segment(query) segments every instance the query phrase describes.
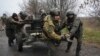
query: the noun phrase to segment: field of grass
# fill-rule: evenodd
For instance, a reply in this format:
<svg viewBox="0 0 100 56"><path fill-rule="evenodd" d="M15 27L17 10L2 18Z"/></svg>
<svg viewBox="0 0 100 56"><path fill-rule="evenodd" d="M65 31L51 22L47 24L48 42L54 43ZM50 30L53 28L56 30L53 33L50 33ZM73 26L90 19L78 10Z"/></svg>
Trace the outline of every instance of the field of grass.
<svg viewBox="0 0 100 56"><path fill-rule="evenodd" d="M100 45L100 26L97 26L95 21L93 21L89 19L90 20L83 20L84 26L83 24L84 28L83 34L84 32L83 37L84 41L88 43L92 43ZM91 22L92 22L92 23L91 24Z"/></svg>
<svg viewBox="0 0 100 56"><path fill-rule="evenodd" d="M84 35L83 33L84 41L91 43L99 44L100 46L100 30L98 30L100 29L96 30L92 28L86 28L85 26L84 31Z"/></svg>

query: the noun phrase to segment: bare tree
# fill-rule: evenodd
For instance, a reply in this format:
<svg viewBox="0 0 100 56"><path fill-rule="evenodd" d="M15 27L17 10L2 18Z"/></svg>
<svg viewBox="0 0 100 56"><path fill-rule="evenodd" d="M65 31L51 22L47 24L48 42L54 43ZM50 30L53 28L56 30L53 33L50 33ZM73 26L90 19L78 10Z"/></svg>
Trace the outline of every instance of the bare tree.
<svg viewBox="0 0 100 56"><path fill-rule="evenodd" d="M82 8L82 9L87 7L90 8L86 11L90 13L88 14L91 16L98 16L96 17L100 16L100 0L85 0L83 4L81 4L80 8Z"/></svg>
<svg viewBox="0 0 100 56"><path fill-rule="evenodd" d="M63 15L65 15L65 13L69 10L75 10L75 9L77 5L77 1L79 0L60 0L60 4L61 16L64 17Z"/></svg>
<svg viewBox="0 0 100 56"><path fill-rule="evenodd" d="M66 11L67 12L69 10L74 10L77 5L77 1L79 0L45 0L47 1L47 5L48 9L52 8L56 8L55 7L60 9L61 13L61 16L64 17Z"/></svg>
<svg viewBox="0 0 100 56"><path fill-rule="evenodd" d="M86 10L88 12L89 16L95 17L96 21L100 22L100 0L85 0L83 4L81 4L80 8L83 9L87 7L89 8ZM100 24L100 23L99 22L99 24Z"/></svg>
<svg viewBox="0 0 100 56"><path fill-rule="evenodd" d="M42 8L46 10L48 12L49 12L51 8L59 8L61 12L61 15L64 19L65 13L69 10L75 10L75 9L77 5L77 1L79 0L28 0L28 4L24 4L25 8L25 10L32 14L36 13L35 14L37 13L35 12L37 12Z"/></svg>

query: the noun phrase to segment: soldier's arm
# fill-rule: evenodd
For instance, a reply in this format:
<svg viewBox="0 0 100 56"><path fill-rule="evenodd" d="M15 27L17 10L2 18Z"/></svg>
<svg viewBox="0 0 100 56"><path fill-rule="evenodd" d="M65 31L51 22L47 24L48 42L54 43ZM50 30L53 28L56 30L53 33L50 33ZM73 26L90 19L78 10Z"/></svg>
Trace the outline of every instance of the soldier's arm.
<svg viewBox="0 0 100 56"><path fill-rule="evenodd" d="M12 23L16 23L14 24L18 23L18 22L11 18L9 19Z"/></svg>
<svg viewBox="0 0 100 56"><path fill-rule="evenodd" d="M54 27L53 26L49 26L48 31L49 35L50 33L51 38L57 40L61 40L61 39L60 35L56 34L55 30L54 32Z"/></svg>
<svg viewBox="0 0 100 56"><path fill-rule="evenodd" d="M79 19L75 19L74 24L73 22L73 26L70 32L69 31L71 37L72 36L73 36L77 30L79 26L80 22L80 20Z"/></svg>

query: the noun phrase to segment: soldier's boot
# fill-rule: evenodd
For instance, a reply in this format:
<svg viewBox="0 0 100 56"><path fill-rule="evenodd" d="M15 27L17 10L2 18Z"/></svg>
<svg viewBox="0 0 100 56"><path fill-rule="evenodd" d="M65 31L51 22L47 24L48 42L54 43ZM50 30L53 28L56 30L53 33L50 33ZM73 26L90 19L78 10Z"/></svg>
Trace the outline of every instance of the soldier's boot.
<svg viewBox="0 0 100 56"><path fill-rule="evenodd" d="M68 42L67 49L64 51L68 53L70 50L72 43L73 42Z"/></svg>
<svg viewBox="0 0 100 56"><path fill-rule="evenodd" d="M13 40L9 39L8 41L8 45L11 47L13 44L14 43Z"/></svg>

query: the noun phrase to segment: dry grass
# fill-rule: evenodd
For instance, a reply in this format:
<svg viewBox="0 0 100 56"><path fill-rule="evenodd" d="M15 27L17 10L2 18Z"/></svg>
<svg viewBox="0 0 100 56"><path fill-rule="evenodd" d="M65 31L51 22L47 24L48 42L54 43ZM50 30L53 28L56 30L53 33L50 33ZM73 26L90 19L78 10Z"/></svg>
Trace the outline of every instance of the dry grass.
<svg viewBox="0 0 100 56"><path fill-rule="evenodd" d="M84 26L84 35L83 33L84 41L85 41L89 43L94 43L100 45L100 26L97 26L96 22L93 20L87 19L89 20L84 19L86 20L83 20Z"/></svg>

